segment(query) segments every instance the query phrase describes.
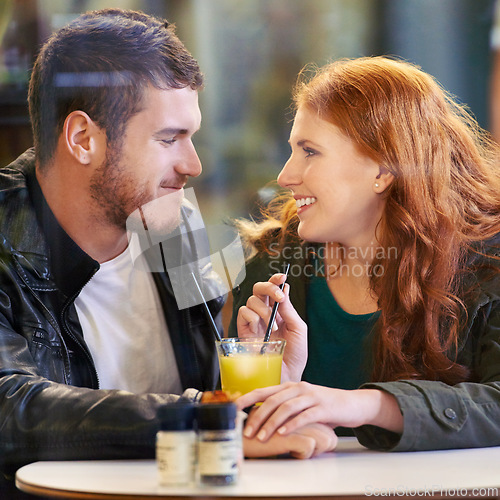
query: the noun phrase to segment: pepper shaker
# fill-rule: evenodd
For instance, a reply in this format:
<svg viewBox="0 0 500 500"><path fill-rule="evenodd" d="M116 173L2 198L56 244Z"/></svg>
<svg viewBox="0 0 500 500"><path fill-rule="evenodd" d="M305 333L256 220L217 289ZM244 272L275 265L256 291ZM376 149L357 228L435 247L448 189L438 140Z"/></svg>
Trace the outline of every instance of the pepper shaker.
<svg viewBox="0 0 500 500"><path fill-rule="evenodd" d="M196 415L198 431L198 462L199 480L201 484L218 486L234 484L237 480L241 445L236 426L236 405L232 403L223 403L221 404L201 404L196 409Z"/></svg>

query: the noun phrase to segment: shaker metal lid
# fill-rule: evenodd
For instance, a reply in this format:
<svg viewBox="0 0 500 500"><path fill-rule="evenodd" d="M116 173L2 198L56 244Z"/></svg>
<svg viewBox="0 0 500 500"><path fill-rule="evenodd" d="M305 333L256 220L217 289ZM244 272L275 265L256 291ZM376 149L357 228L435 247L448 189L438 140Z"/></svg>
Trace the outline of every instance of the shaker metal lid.
<svg viewBox="0 0 500 500"><path fill-rule="evenodd" d="M226 403L214 404L210 403L206 404L201 404L196 407L196 417L198 428L204 430L214 430L235 429L235 422L237 411L236 405L231 402Z"/></svg>
<svg viewBox="0 0 500 500"><path fill-rule="evenodd" d="M160 426L161 430L169 430L176 431L190 430L194 429L195 421L195 406L193 403L184 401L171 403L160 406L157 413L158 418L160 422Z"/></svg>

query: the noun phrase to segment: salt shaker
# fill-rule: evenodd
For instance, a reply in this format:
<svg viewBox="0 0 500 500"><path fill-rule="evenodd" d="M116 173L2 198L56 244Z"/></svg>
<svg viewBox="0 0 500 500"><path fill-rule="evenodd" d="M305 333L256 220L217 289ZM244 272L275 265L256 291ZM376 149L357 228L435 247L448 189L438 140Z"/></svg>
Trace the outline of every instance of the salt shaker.
<svg viewBox="0 0 500 500"><path fill-rule="evenodd" d="M156 453L159 481L161 485L187 485L193 483L195 479L196 449L195 414L195 405L188 402L178 402L161 406L158 411L158 417L160 421L160 429L157 434L156 441Z"/></svg>
<svg viewBox="0 0 500 500"><path fill-rule="evenodd" d="M232 403L223 403L221 404L201 404L196 409L196 414L198 433L198 462L199 480L201 484L210 485L229 485L235 483L238 477L238 465L241 445L236 426L236 405Z"/></svg>

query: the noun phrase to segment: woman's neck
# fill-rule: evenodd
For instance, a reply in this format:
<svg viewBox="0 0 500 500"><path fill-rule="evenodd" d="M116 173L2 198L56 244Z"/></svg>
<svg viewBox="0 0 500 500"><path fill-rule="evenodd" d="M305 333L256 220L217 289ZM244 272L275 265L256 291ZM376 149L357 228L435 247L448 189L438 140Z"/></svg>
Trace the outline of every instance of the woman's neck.
<svg viewBox="0 0 500 500"><path fill-rule="evenodd" d="M340 307L350 314L365 314L374 312L378 310L378 301L370 287L371 264L374 257L372 250L372 246L365 249L351 248L346 248L336 243L326 243L324 257L325 272L329 288Z"/></svg>

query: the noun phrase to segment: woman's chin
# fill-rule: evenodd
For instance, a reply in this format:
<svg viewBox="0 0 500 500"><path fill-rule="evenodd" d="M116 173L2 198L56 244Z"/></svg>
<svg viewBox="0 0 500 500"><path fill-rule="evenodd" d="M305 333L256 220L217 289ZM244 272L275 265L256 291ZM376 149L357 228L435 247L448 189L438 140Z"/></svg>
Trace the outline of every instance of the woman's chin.
<svg viewBox="0 0 500 500"><path fill-rule="evenodd" d="M312 242L323 243L329 241L329 240L320 234L316 231L311 230L311 228L308 228L306 224L300 222L297 231L298 235L301 239L305 241Z"/></svg>

